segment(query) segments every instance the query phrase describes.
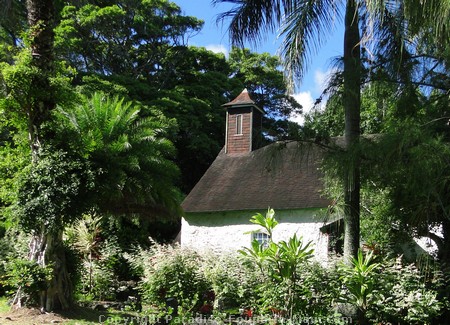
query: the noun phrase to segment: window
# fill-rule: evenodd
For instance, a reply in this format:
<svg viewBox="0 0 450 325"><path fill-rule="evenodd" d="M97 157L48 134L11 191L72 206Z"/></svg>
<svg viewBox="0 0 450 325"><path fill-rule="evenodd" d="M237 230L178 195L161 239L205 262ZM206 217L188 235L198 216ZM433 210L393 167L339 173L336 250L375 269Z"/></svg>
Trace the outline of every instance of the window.
<svg viewBox="0 0 450 325"><path fill-rule="evenodd" d="M267 247L270 240L270 236L268 234L261 232L255 232L257 233L252 233L252 241L257 240L259 244L265 246L263 247Z"/></svg>
<svg viewBox="0 0 450 325"><path fill-rule="evenodd" d="M236 135L241 135L242 133L242 125L243 117L240 113L239 115L236 115Z"/></svg>

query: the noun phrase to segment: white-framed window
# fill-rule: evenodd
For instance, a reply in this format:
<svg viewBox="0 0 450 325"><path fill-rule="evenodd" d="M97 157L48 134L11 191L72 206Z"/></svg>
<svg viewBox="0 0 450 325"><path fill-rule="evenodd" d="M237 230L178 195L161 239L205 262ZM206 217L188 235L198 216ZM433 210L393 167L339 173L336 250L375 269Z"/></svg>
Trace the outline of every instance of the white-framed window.
<svg viewBox="0 0 450 325"><path fill-rule="evenodd" d="M242 131L243 118L242 114L238 114L237 116L236 114L236 135L241 135L243 134Z"/></svg>
<svg viewBox="0 0 450 325"><path fill-rule="evenodd" d="M264 246L267 247L270 240L270 235L266 234L268 233L260 232L256 232L252 233L252 241L257 240L259 244Z"/></svg>

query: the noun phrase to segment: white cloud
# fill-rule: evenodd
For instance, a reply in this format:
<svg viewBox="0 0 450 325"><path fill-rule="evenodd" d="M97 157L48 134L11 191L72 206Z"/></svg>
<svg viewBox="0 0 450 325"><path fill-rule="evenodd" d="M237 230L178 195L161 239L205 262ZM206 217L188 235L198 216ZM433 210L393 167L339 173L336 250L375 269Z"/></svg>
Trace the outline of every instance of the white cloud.
<svg viewBox="0 0 450 325"><path fill-rule="evenodd" d="M302 105L303 109L303 114L297 114L291 115L290 120L297 123L301 125L304 123L304 114L305 114L311 111L314 106L314 100L312 96L310 91L305 91L307 92L301 92L293 95L293 97L298 103Z"/></svg>
<svg viewBox="0 0 450 325"><path fill-rule="evenodd" d="M227 58L229 53L227 48L222 44L210 44L204 47L206 48L206 49L215 53L223 53Z"/></svg>
<svg viewBox="0 0 450 325"><path fill-rule="evenodd" d="M315 107L316 98L313 97L313 95L319 97L322 93L325 88L326 88L332 74L337 71L333 68L325 71L318 69L314 71L314 84L311 89L306 91L297 93L292 95L297 102L302 105L303 109L303 114L296 114L291 116L289 120L296 122L301 125L304 123L304 115L310 113L314 109L321 110L325 108L327 100L327 97L323 98L321 102Z"/></svg>
<svg viewBox="0 0 450 325"><path fill-rule="evenodd" d="M320 70L316 70L314 73L314 77L315 87L316 92L321 93L325 89L327 82L329 79L330 75L332 72L332 70L328 70L325 72L324 72Z"/></svg>
<svg viewBox="0 0 450 325"><path fill-rule="evenodd" d="M316 70L314 73L315 92L322 94L323 90L327 87L330 80L333 74L337 72L337 68L331 68L324 72L324 71L320 70Z"/></svg>

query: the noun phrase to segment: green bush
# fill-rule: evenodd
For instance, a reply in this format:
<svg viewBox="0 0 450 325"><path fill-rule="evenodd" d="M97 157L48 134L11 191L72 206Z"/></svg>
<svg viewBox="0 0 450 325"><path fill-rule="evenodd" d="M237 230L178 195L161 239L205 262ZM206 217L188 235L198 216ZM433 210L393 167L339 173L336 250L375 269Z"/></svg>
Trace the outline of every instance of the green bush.
<svg viewBox="0 0 450 325"><path fill-rule="evenodd" d="M119 286L120 276L125 273L123 270L130 267L124 257L124 253L118 242L116 236L109 234L106 241L102 237L102 217L93 215L84 215L82 219L66 230L65 234L67 244L71 246L78 254L80 261L79 265L80 273L76 288L76 293L79 300L116 300L116 292Z"/></svg>
<svg viewBox="0 0 450 325"><path fill-rule="evenodd" d="M335 304L336 298L339 294L341 286L336 268L332 262L327 268L316 262L305 264L300 270L300 277L298 286L300 289L297 294L298 299L304 302L304 308L302 311L306 317L313 317L330 318L330 324L336 324L340 321L336 318L341 316L331 307Z"/></svg>
<svg viewBox="0 0 450 325"><path fill-rule="evenodd" d="M178 247L154 245L150 250L141 250L125 256L136 274L140 274L142 278L140 285L144 300L157 306L162 313L176 312L181 316L191 316L205 307L211 307L214 299L214 316L225 316L226 312L252 315L263 315L279 322L319 322L323 324L345 324L349 322L348 315L362 324L390 323L401 324L429 324L448 308L447 302L438 295L445 291L444 280L440 267L431 263L419 268L413 265L404 265L400 259L384 259L371 253L365 254L361 252L350 266L333 261L326 267L312 261L312 249L295 236L288 240L262 245L254 241L251 247L241 250L239 254L221 255L209 254L199 256L196 252ZM268 216L257 215L251 221L271 233L276 224L273 211L269 210ZM177 302L177 309L175 304L167 305L168 299ZM360 311L356 320L354 310Z"/></svg>
<svg viewBox="0 0 450 325"><path fill-rule="evenodd" d="M115 271L122 255L121 251L112 237L112 239L99 244L96 257L94 258L84 258L83 260L80 281L77 287L78 294L82 296L84 300L114 300L119 281L118 277Z"/></svg>
<svg viewBox="0 0 450 325"><path fill-rule="evenodd" d="M379 276L379 298L376 302L375 306L378 312L374 320L380 320L404 324L430 324L434 318L439 316L449 307L448 302L444 299L439 299L439 292L444 288L444 278L440 270L438 265L428 265L421 269L413 264L403 264L401 257L383 262L383 270Z"/></svg>
<svg viewBox="0 0 450 325"><path fill-rule="evenodd" d="M210 283L215 294L215 301L214 308L222 311L231 309L248 308L256 305L259 296L256 289L263 280L261 274L258 269L251 265L242 263L242 262L237 254L230 254L218 256L212 253L206 257L203 268L206 279Z"/></svg>
<svg viewBox="0 0 450 325"><path fill-rule="evenodd" d="M338 268L344 288L338 300L353 305L358 311L359 322L367 324L376 323L415 324L430 324L434 318L442 314L447 305L447 301L438 299L438 295L444 284L443 276L437 267L427 268L426 272L423 272L413 264L403 264L402 258L382 260L381 257L376 257L370 252L365 255L360 251L357 259L353 259L351 266L342 264Z"/></svg>
<svg viewBox="0 0 450 325"><path fill-rule="evenodd" d="M19 260L26 259L28 251L29 236L22 232L16 229L11 227L6 229L3 234L0 238L0 296L1 296L14 289L10 286L6 280L8 276L8 270L12 268L11 263L14 263L14 261Z"/></svg>
<svg viewBox="0 0 450 325"><path fill-rule="evenodd" d="M192 251L164 245L165 246L154 246L150 253L141 253L143 258L141 262L144 270L144 275L140 285L143 299L162 308L166 308L170 312L178 313L181 316L189 316L201 310L202 306L210 306L214 299L211 286L207 280L202 270L203 259L198 254ZM170 299L171 303L167 304Z"/></svg>
<svg viewBox="0 0 450 325"><path fill-rule="evenodd" d="M34 261L19 259L8 264L7 269L7 275L5 278L6 285L13 288L15 293L16 292L22 296L15 298L20 300L25 304L31 304L31 305L40 303L39 300L39 292L46 290L48 281L50 281L52 277L53 267L50 265L44 268L39 265Z"/></svg>

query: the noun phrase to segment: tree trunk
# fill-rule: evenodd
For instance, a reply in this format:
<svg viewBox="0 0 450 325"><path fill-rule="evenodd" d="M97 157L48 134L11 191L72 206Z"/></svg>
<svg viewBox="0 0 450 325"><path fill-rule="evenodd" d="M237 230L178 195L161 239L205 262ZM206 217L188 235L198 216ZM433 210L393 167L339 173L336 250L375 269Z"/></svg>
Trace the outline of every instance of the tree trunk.
<svg viewBox="0 0 450 325"><path fill-rule="evenodd" d="M33 90L28 96L32 97L27 101L32 105L26 108L28 119L29 140L33 164L38 161L41 147L41 142L46 136L41 134L42 123L48 120L51 112L56 106L54 92L49 81L54 74L54 59L53 55L54 37L54 0L26 0L27 18L30 29L30 45L32 57L31 65L38 69L39 73L34 75L32 80ZM53 276L45 291L40 293L40 299L41 309L49 311L57 309L65 309L70 306L72 294L72 286L67 269L62 237L62 229L55 232L50 232L47 226L43 224L40 229L36 229L30 243L29 259L37 262L42 268L52 264L53 270ZM17 297L21 297L20 290ZM20 300L16 303L20 306Z"/></svg>
<svg viewBox="0 0 450 325"><path fill-rule="evenodd" d="M54 35L54 19L55 9L53 0L26 0L27 12L27 18L31 33L31 44L30 44L35 66L42 70L44 72L53 72L53 57Z"/></svg>
<svg viewBox="0 0 450 325"><path fill-rule="evenodd" d="M359 19L357 5L354 0L348 0L346 5L345 22L344 49L344 79L343 102L345 114L345 130L344 139L348 157L344 177L345 204L344 223L344 257L347 262L350 261L351 257L356 257L359 247L360 225L360 160L359 153L357 149L359 141L360 131L360 89L361 69L360 46Z"/></svg>
<svg viewBox="0 0 450 325"><path fill-rule="evenodd" d="M443 215L442 230L443 239L436 235L430 236L438 245L438 257L440 264L441 271L444 276L444 282L442 288L448 288L450 285L450 278L444 275L450 274L450 221L447 216L448 215ZM450 318L450 309L446 308L437 321L436 324L440 321L442 324L447 323ZM450 291L443 289L438 297L440 301L444 301L450 299Z"/></svg>
<svg viewBox="0 0 450 325"><path fill-rule="evenodd" d="M441 262L442 263L448 268L450 268L450 220L448 220L447 216L444 215L443 218L442 229L443 239L439 248L439 244L438 246L438 256Z"/></svg>
<svg viewBox="0 0 450 325"><path fill-rule="evenodd" d="M49 265L53 265L53 275L51 280L48 284L47 290L40 293L40 301L41 309L48 311L59 309L67 309L70 305L72 301L72 285L66 265L65 254L62 237L62 231L56 234L46 233L44 227L38 234L33 235L30 244L30 248L29 259L37 262L40 266L45 267Z"/></svg>
<svg viewBox="0 0 450 325"><path fill-rule="evenodd" d="M33 104L27 109L29 133L29 139L33 162L37 161L41 145L40 140L40 128L43 122L47 120L51 111L56 105L53 92L50 83L50 79L54 74L54 59L53 55L54 37L54 1L50 0L26 0L27 12L27 18L30 30L30 45L32 57L32 65L39 70L39 74L35 74L32 81L33 87L33 93L29 96L33 96L33 100L28 101Z"/></svg>

